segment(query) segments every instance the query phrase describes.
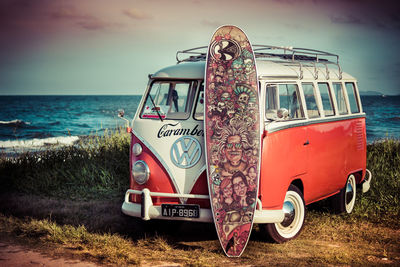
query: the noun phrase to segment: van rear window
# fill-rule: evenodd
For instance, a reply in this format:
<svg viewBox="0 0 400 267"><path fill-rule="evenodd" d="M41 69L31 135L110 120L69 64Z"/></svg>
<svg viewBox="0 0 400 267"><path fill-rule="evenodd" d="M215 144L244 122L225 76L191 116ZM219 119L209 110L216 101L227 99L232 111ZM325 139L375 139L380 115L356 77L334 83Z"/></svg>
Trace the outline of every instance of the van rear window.
<svg viewBox="0 0 400 267"><path fill-rule="evenodd" d="M358 103L356 97L354 83L345 83L349 101L351 112L352 113L359 113L360 111Z"/></svg>
<svg viewBox="0 0 400 267"><path fill-rule="evenodd" d="M306 104L308 117L311 118L315 118L320 117L320 115L316 101L316 99L314 87L313 83L303 83L302 85L304 93Z"/></svg>
<svg viewBox="0 0 400 267"><path fill-rule="evenodd" d="M189 98L192 86L196 86L197 82L193 81L156 81L152 83L141 113L141 118L148 119L187 119L190 114Z"/></svg>
<svg viewBox="0 0 400 267"><path fill-rule="evenodd" d="M334 114L334 109L333 107L331 94L330 92L328 83L318 83L318 85L320 92L323 108L326 117L327 116L333 116Z"/></svg>
<svg viewBox="0 0 400 267"><path fill-rule="evenodd" d="M341 83L333 83L334 93L335 93L338 107L339 114L342 115L348 114L348 112L344 96L344 91Z"/></svg>

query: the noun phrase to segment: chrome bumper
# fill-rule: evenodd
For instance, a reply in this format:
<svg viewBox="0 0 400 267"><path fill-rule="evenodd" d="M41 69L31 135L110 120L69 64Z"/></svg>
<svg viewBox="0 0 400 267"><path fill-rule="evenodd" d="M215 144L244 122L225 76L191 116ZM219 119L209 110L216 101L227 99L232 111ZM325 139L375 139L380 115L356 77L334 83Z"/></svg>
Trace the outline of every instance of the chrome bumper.
<svg viewBox="0 0 400 267"><path fill-rule="evenodd" d="M201 208L200 211L199 218L188 218L166 217L161 215L161 206L154 206L151 198L152 196L165 197L182 198L186 199L190 198L201 199L209 199L208 195L185 194L167 193L152 192L146 188L141 191L128 189L126 193L124 202L122 206L122 212L127 215L135 217L139 217L145 220L155 219L174 220L179 220L201 222L213 222L213 217L211 209L207 209ZM257 203L257 208L255 212L254 223L262 224L263 223L278 223L283 221L284 217L284 210L262 210L262 203L258 198ZM130 202L129 199L131 194L140 195L142 196L142 203L139 204Z"/></svg>

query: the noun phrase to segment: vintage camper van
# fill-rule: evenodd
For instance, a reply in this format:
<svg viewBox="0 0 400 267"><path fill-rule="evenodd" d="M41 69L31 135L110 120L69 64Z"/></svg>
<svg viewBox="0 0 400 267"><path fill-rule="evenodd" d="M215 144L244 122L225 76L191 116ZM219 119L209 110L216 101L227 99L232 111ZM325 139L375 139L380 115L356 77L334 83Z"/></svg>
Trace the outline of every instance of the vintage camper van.
<svg viewBox="0 0 400 267"><path fill-rule="evenodd" d="M356 78L342 71L337 55L317 50L260 45L254 47L264 123L262 142L260 185L254 222L267 232L275 242L284 242L296 237L303 227L306 205L330 197L335 211L351 213L356 199L357 186L364 192L368 191L372 175L366 168L366 135L365 114L362 108ZM206 46L177 52L177 64L160 70L149 76L149 82L131 126L128 130L131 134L130 165L130 187L126 193L122 209L123 213L146 220L156 219L201 222L212 222L213 218L210 206L206 173L203 121L204 115L204 82ZM218 108L225 109L226 100L240 98L232 92L221 96ZM242 146L232 146L230 152L241 153ZM246 174L250 183L254 170L250 168ZM234 220L234 214L227 214L225 220Z"/></svg>

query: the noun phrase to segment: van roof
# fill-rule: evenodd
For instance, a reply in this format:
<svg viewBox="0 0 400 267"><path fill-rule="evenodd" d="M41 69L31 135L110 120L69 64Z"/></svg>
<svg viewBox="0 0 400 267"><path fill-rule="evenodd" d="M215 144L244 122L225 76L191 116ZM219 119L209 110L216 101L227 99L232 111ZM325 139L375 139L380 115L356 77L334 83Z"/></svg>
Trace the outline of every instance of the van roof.
<svg viewBox="0 0 400 267"><path fill-rule="evenodd" d="M355 80L355 78L346 73L342 72L339 62L339 56L331 53L319 50L304 48L298 48L277 46L265 45L252 45L256 59L256 66L259 79L290 79L294 80L301 79L325 80L338 79ZM180 51L176 52L177 65L167 67L160 70L151 77L155 78L204 79L206 54L208 47L203 46Z"/></svg>
<svg viewBox="0 0 400 267"><path fill-rule="evenodd" d="M256 66L259 79L300 79L302 74L302 79L306 80L310 79L314 80L318 79L319 80L336 80L340 79L340 72L338 68L335 68L323 66L314 66L304 65L300 66L297 62L286 62L261 59L256 59ZM185 62L167 67L160 70L151 76L153 78L196 79L204 79L205 67L205 61L198 61L194 62ZM342 80L355 80L355 78L347 73L341 72ZM326 74L328 69L328 75Z"/></svg>

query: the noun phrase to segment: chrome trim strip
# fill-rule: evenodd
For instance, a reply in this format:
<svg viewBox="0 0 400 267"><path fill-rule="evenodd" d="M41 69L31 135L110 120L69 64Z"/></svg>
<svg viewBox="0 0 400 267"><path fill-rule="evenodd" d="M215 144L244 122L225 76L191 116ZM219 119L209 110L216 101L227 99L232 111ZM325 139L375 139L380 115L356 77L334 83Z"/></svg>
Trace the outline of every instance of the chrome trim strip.
<svg viewBox="0 0 400 267"><path fill-rule="evenodd" d="M185 198L204 199L209 199L209 195L191 194L181 194L171 193L153 192L149 191L148 195L149 194L151 196L166 197L181 198ZM129 202L129 196L130 194L134 194L138 195L142 194L142 191L138 190L127 189L125 196L125 201L128 202Z"/></svg>
<svg viewBox="0 0 400 267"><path fill-rule="evenodd" d="M359 113L361 114L357 114L345 115L329 117L313 119L307 119L299 120L299 122L291 121L281 121L265 122L265 128L268 132L269 133L277 132L278 131L296 127L311 125L321 123L325 123L339 121L347 120L366 117L366 113ZM282 125L276 125L276 123L282 123ZM272 126L270 125L273 124Z"/></svg>
<svg viewBox="0 0 400 267"><path fill-rule="evenodd" d="M298 80L299 78L299 76L295 75L261 75L260 74L259 79L285 79Z"/></svg>

